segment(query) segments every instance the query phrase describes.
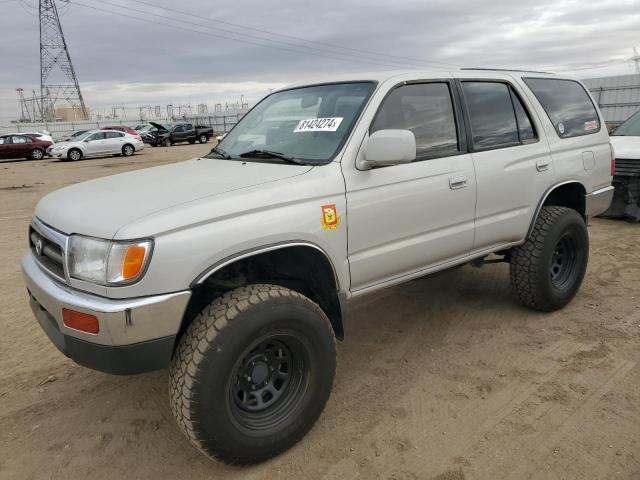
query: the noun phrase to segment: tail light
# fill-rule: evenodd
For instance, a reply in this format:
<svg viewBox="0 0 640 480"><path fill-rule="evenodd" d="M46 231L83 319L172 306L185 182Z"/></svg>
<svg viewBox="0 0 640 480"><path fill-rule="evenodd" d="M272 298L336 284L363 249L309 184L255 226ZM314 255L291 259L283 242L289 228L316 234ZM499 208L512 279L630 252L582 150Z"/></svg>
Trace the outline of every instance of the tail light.
<svg viewBox="0 0 640 480"><path fill-rule="evenodd" d="M615 158L615 150L612 144L610 143L611 160L610 169L610 175L613 177L615 174L615 167L616 163Z"/></svg>

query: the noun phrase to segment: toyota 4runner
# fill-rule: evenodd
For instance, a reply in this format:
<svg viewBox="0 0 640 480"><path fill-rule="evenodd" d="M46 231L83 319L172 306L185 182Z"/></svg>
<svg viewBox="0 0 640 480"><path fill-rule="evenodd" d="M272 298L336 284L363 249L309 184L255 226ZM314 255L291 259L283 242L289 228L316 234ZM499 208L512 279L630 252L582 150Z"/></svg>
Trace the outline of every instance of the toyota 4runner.
<svg viewBox="0 0 640 480"><path fill-rule="evenodd" d="M207 156L80 183L49 194L38 203L29 231L29 252L23 257L22 266L33 312L54 346L81 365L116 374L131 374L169 367L170 402L180 428L199 450L233 465L260 462L290 447L308 431L320 415L332 389L336 364L335 338L342 339L348 300L467 262L482 263L487 256L510 263L510 278L516 298L527 307L546 312L564 307L576 294L586 273L588 249L587 219L606 210L612 199L613 154L604 122L587 90L578 81L544 73L489 70L462 70L454 72L419 72L358 75L323 83L290 87L270 94L257 104Z"/></svg>

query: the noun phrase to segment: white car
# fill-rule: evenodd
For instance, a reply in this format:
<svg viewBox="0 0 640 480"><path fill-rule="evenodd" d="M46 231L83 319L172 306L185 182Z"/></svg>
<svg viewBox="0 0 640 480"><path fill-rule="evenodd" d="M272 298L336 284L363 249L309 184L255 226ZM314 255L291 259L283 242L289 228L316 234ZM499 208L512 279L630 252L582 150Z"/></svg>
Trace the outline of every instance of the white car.
<svg viewBox="0 0 640 480"><path fill-rule="evenodd" d="M610 140L615 150L616 162L613 183L615 187L615 193L613 202L610 209L603 215L613 217L623 217L640 222L640 110L629 118L612 133Z"/></svg>
<svg viewBox="0 0 640 480"><path fill-rule="evenodd" d="M47 132L22 132L20 133L11 133L8 135L26 135L33 138L37 138L38 140L47 141L52 142L50 143L55 143L51 135Z"/></svg>
<svg viewBox="0 0 640 480"><path fill-rule="evenodd" d="M144 143L140 140L133 136L120 131L110 130L92 130L72 141L62 142L54 145L46 151L49 156L75 161L85 157L90 157L110 155L116 155L131 156L137 151L144 150Z"/></svg>

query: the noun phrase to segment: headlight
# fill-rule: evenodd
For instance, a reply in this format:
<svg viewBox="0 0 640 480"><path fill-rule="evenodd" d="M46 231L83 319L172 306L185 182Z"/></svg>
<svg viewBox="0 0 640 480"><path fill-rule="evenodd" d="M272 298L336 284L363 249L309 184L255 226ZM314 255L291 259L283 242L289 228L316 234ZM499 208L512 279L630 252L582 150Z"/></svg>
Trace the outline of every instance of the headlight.
<svg viewBox="0 0 640 480"><path fill-rule="evenodd" d="M74 278L104 285L114 285L132 283L142 276L150 259L153 245L152 240L140 240L127 242L111 241L79 235L72 235L69 239L68 259L69 275Z"/></svg>

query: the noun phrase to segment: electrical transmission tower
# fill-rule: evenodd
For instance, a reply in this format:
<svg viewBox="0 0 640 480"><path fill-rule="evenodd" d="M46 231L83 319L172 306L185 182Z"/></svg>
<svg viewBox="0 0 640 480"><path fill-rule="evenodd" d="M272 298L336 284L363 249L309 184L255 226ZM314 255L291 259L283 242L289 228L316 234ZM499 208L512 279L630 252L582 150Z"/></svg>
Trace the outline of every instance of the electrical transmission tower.
<svg viewBox="0 0 640 480"><path fill-rule="evenodd" d="M65 102L71 107L73 116L84 120L88 120L88 112L83 99L75 72L71 60L62 29L57 9L54 0L39 0L40 42L41 90L42 104L41 109L45 120L51 121L55 119L55 106L58 101Z"/></svg>
<svg viewBox="0 0 640 480"><path fill-rule="evenodd" d="M640 55L636 47L633 48L634 53L634 57L630 58L635 64L635 68L636 74L640 74Z"/></svg>

